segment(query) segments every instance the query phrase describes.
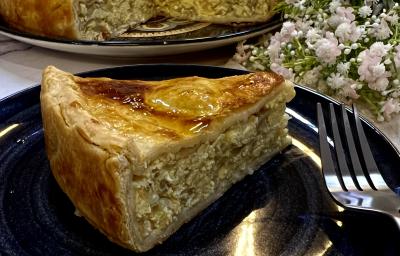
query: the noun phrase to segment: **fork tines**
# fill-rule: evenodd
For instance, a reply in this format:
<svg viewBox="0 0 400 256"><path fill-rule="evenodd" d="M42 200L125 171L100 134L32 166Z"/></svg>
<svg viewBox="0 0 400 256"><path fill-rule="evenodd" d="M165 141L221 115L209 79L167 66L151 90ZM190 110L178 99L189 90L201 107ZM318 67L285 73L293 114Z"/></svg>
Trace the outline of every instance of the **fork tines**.
<svg viewBox="0 0 400 256"><path fill-rule="evenodd" d="M343 190L347 191L358 190L376 190L381 186L387 187L378 169L374 159L355 106L353 104L353 115L354 120L355 132L353 135L352 129L345 106L341 103L341 115L336 117L335 109L332 103L329 104L329 114L331 122L331 129L333 136L333 142L328 136L322 106L318 102L317 108L319 131L319 135L321 158L324 175L329 190ZM337 164L339 168L335 168L335 163L330 150L330 144L335 149Z"/></svg>

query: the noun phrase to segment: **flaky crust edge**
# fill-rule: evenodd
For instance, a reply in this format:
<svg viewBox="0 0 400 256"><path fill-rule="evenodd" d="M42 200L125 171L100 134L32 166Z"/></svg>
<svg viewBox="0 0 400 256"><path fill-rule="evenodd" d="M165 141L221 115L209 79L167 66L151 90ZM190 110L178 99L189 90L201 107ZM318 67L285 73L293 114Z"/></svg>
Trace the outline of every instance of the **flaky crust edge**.
<svg viewBox="0 0 400 256"><path fill-rule="evenodd" d="M129 173L129 163L125 158L118 154L118 150L122 147L122 139L108 133L109 139L113 144L99 146L96 142L96 133L101 133L101 127L92 121L90 116L79 108L81 99L74 92L64 74L56 71L52 66L44 70L40 97L46 149L53 175L61 188L68 196L76 208L91 224L102 232L111 240L125 247L138 251L140 246L135 244L132 232L128 231L128 211L125 197L128 193L123 181ZM60 144L69 145L69 147L59 146Z"/></svg>

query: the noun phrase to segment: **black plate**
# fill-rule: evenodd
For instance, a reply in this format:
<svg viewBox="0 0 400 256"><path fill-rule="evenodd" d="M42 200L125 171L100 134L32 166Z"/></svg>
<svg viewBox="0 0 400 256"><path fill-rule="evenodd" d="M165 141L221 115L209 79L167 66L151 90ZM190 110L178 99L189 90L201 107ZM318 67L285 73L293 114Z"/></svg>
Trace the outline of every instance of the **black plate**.
<svg viewBox="0 0 400 256"><path fill-rule="evenodd" d="M316 101L325 105L332 101L305 88L296 87L297 97L288 105L292 118L289 124L289 130L296 142L257 171L232 187L225 195L180 229L163 244L142 255L400 255L400 233L393 221L385 215L346 210L340 212L327 193L322 181L319 167L313 159L318 158L315 106ZM132 255L135 254L110 242L83 219L74 215L74 208L66 196L62 193L51 174L44 149L39 100L40 87L35 87L0 101L0 252L4 255ZM81 75L94 77L103 76L121 79L162 79L183 76L196 75L208 77L218 77L246 73L236 70L204 66L156 65L139 65L88 72ZM397 170L400 165L399 154L380 132L364 121L365 129L380 168L390 186L394 189L400 184L400 174Z"/></svg>

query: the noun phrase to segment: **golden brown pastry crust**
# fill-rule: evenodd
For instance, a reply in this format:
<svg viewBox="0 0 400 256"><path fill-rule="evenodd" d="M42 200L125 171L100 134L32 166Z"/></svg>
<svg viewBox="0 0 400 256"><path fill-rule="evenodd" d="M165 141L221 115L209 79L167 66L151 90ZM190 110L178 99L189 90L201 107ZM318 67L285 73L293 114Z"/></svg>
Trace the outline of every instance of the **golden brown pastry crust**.
<svg viewBox="0 0 400 256"><path fill-rule="evenodd" d="M127 81L117 81L104 78L79 78L49 66L44 72L42 81L41 102L46 148L54 177L82 215L112 241L136 251L144 251L150 249L155 244L144 244L139 235L134 233L128 216L132 216L132 199L127 197L133 188L123 185L131 181L143 167L144 162L161 154L162 150L171 152L180 148L191 146L202 140L209 140L240 119L244 119L262 108L266 101L265 96L269 96L273 89L283 84L283 78L271 73L259 73L212 80L195 77L177 79L161 82ZM118 112L129 113L117 117L127 119L134 118L133 113L140 110L133 105L121 103L124 99L116 97L109 98L110 95L115 96L116 88L127 87L139 94L143 93L144 100L164 88L177 87L189 83L195 93L202 84L207 87L207 80L211 85L215 82L218 99L224 108L218 108L211 116L203 113L199 117L197 111L194 118L208 117L211 121L209 126L197 133L180 132L178 128L175 132L181 137L177 138L168 134L142 132L138 129L131 133L109 125L116 119L101 119L99 114L90 110L90 101L97 101L98 105L107 104L111 108L115 106ZM158 242L162 242L174 231L223 193L222 190L177 220L176 225L171 225ZM103 85L109 89L96 90L90 87L83 89L84 84ZM184 112L181 118L175 117L174 121L184 120L188 117L193 118L191 113ZM258 164L268 158L260 158ZM145 111L138 115L149 115ZM148 87L149 92L143 89ZM168 115L179 113L179 111Z"/></svg>
<svg viewBox="0 0 400 256"><path fill-rule="evenodd" d="M72 0L0 0L0 16L11 26L20 30L29 32L40 35L73 39L78 37L73 11Z"/></svg>
<svg viewBox="0 0 400 256"><path fill-rule="evenodd" d="M91 108L90 112L103 122L119 123L118 128L126 133L141 134L141 136L157 136L161 139L176 140L192 136L200 131L213 125L230 114L255 103L267 95L277 86L281 85L285 81L282 77L273 73L260 72L247 75L226 77L221 79L206 79L199 77L188 77L161 81L115 80L104 78L81 78L75 77L74 79L80 90L86 97ZM104 104L108 107L103 108Z"/></svg>

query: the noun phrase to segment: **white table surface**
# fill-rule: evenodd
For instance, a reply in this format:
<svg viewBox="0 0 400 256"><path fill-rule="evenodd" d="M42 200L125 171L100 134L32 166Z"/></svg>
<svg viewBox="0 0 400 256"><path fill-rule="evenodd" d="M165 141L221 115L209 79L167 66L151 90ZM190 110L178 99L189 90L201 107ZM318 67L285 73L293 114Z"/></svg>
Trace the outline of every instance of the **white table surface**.
<svg viewBox="0 0 400 256"><path fill-rule="evenodd" d="M116 58L88 56L54 51L28 45L15 41L0 35L0 99L22 90L36 85L40 83L42 69L49 65L53 65L61 69L74 73L115 66L149 63L184 63L221 66L232 66L227 62L234 53L234 46L226 47L197 53L193 53L176 56L171 56L151 58ZM400 115L397 115L391 122L374 123L392 142L400 152Z"/></svg>

